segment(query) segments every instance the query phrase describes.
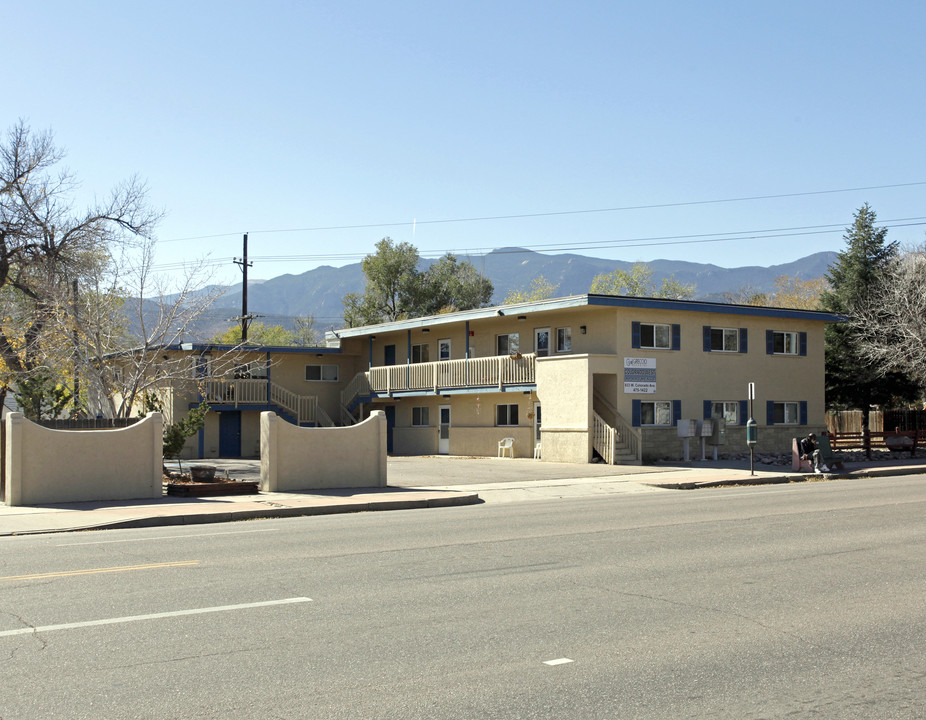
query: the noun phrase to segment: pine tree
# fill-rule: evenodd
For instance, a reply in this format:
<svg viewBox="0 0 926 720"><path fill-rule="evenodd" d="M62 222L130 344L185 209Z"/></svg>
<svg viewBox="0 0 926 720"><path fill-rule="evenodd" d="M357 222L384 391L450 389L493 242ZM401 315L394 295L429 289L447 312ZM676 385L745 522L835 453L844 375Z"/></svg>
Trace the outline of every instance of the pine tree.
<svg viewBox="0 0 926 720"><path fill-rule="evenodd" d="M853 408L862 409L866 428L870 407L915 398L919 387L907 376L896 372L885 374L878 372L878 368L862 359L859 352L860 341L850 323L833 323L826 327L826 397L828 406L834 409ZM844 236L847 246L837 257L826 276L831 288L822 294L822 302L825 309L849 317L877 283L880 274L897 254L897 243L886 241L887 229L876 227L876 214L867 203L857 211L853 223Z"/></svg>

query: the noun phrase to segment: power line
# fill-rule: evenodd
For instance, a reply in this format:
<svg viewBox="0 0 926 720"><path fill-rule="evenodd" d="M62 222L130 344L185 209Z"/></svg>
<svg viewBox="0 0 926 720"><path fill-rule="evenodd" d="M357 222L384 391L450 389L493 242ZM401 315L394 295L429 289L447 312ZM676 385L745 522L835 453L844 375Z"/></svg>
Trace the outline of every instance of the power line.
<svg viewBox="0 0 926 720"><path fill-rule="evenodd" d="M391 227L409 227L415 225L428 225L547 217L654 209L660 209L751 201L825 195L852 192L910 187L926 185L926 181L848 188L714 199L590 209L571 210L442 219L327 226L260 230L253 232L266 234L382 228ZM158 242L176 242L238 236L241 232L233 232L162 240Z"/></svg>
<svg viewBox="0 0 926 720"><path fill-rule="evenodd" d="M455 254L465 255L522 253L535 252L538 248L548 252L567 250L592 250L613 248L650 247L727 242L750 240L761 240L827 234L845 231L845 226L841 224L830 224L798 227L686 235L642 237L614 240L533 244L507 250L498 250L487 247L478 247L459 250ZM289 262L333 262L363 259L369 253L345 253L337 254L251 256L254 260L266 263ZM913 217L880 222L879 227L891 228L919 226L926 225L926 217ZM158 271L177 270L186 267L189 263L177 262L153 266ZM205 260L202 265L217 266L227 263L230 259L225 257ZM427 250L418 252L421 257L440 257L447 251Z"/></svg>

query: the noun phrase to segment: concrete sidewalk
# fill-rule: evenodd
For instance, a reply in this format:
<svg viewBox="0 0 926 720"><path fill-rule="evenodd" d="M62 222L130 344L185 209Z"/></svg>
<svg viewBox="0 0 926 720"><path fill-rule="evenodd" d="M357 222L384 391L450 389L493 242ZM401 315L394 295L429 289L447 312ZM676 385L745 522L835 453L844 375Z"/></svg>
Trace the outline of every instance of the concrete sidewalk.
<svg viewBox="0 0 926 720"><path fill-rule="evenodd" d="M355 512L458 506L485 502L494 503L691 489L723 485L764 484L791 482L815 477L778 466L757 466L753 476L747 462L702 461L681 465L661 464L640 466L568 465L526 460L500 460L493 458L424 458L389 458L389 487L343 490L279 493L196 498L168 496L148 500L70 503L37 507L10 507L0 504L0 536L48 533L107 528L130 528L224 522L261 518L275 518ZM850 464L845 472L826 476L832 478L926 473L926 457ZM259 478L259 461L210 461L228 472L231 477L245 480Z"/></svg>

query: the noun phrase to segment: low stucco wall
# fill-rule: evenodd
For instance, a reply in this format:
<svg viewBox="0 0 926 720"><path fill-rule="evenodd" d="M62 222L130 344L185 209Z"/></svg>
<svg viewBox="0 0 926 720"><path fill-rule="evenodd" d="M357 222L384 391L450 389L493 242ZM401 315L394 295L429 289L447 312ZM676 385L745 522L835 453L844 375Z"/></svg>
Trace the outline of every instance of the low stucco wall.
<svg viewBox="0 0 926 720"><path fill-rule="evenodd" d="M269 492L364 487L384 487L387 483L386 417L382 411L374 411L368 419L356 425L347 427L298 427L282 420L274 412L262 412L261 417L261 490Z"/></svg>
<svg viewBox="0 0 926 720"><path fill-rule="evenodd" d="M107 430L77 431L51 430L30 422L20 413L10 413L6 418L5 470L6 474L5 501L7 505L33 505L70 502L120 500L162 497L162 479L163 420L160 413L151 413L143 420L127 428Z"/></svg>

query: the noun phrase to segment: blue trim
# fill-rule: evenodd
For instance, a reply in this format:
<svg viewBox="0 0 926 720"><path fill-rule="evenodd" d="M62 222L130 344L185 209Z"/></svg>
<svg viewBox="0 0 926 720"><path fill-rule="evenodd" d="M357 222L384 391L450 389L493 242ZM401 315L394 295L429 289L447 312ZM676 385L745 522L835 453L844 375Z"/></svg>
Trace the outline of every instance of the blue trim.
<svg viewBox="0 0 926 720"><path fill-rule="evenodd" d="M469 360L470 354L470 324L468 320L465 323L465 351L464 358Z"/></svg>
<svg viewBox="0 0 926 720"><path fill-rule="evenodd" d="M773 308L728 304L713 302L588 294L569 297L469 310L355 328L345 328L330 332L337 339L365 336L371 334L455 323L463 320L470 321L499 317L499 309L504 308L503 315L597 306L669 310L684 312L704 312L721 314L811 320L826 322L843 322L847 320L846 316L828 312L782 308Z"/></svg>

